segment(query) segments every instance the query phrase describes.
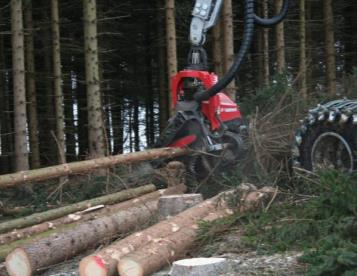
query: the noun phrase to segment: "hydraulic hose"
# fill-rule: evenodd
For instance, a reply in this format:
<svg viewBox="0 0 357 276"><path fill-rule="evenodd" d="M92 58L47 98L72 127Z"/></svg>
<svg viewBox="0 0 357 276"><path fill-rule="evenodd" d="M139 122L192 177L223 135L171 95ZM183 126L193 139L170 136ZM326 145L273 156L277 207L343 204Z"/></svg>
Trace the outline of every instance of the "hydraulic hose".
<svg viewBox="0 0 357 276"><path fill-rule="evenodd" d="M286 17L288 10L289 4L289 0L284 0L282 8L279 14L271 18L264 19L256 15L254 11L254 0L244 0L244 29L242 41L242 44L239 51L235 57L232 65L227 74L212 87L206 91L196 92L194 96L195 100L199 102L207 100L221 91L233 80L239 71L241 67L243 61L251 45L254 32L255 23L264 27L270 27L275 25L279 23Z"/></svg>
<svg viewBox="0 0 357 276"><path fill-rule="evenodd" d="M255 17L254 16L254 0L245 0L244 13L244 31L242 40L242 44L239 51L236 56L232 65L227 74L220 80L216 84L206 91L198 92L194 95L195 100L199 102L207 100L222 90L233 80L240 69L243 61L251 45L254 32Z"/></svg>
<svg viewBox="0 0 357 276"><path fill-rule="evenodd" d="M261 26L266 27L271 27L275 25L281 23L279 22L283 21L287 14L289 6L289 0L284 0L284 1L283 5L279 14L271 18L262 18L254 14L254 17L255 23Z"/></svg>

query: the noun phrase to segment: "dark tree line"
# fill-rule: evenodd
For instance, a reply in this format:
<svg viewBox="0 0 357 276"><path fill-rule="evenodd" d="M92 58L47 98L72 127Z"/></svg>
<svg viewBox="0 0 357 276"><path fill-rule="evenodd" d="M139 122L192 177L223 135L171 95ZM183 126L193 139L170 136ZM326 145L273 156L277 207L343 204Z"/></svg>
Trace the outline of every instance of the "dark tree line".
<svg viewBox="0 0 357 276"><path fill-rule="evenodd" d="M0 173L39 167L128 151L136 151L152 145L169 116L169 76L185 67L187 53L189 48L188 33L192 1L157 0L153 1L126 0L122 1L108 0L56 1L0 0ZM259 85L267 85L277 73L287 74L303 96L343 94L342 83L357 64L357 2L352 0L337 1L301 0L292 2L288 19L273 30L257 30L252 48L242 72L226 92L238 101L255 92ZM242 33L242 1L225 1L221 20L209 35L206 44L212 68L221 76L229 67L233 53L237 51ZM282 0L270 1L256 1L260 15L270 15L280 8Z"/></svg>

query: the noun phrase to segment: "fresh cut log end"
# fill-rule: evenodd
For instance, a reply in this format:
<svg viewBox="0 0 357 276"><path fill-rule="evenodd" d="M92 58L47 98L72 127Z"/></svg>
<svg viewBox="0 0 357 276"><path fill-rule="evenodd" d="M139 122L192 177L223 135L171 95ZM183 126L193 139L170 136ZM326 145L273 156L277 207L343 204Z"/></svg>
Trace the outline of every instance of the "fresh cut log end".
<svg viewBox="0 0 357 276"><path fill-rule="evenodd" d="M120 262L120 266L118 266L118 271L120 276L144 276L144 271L140 264L135 261L131 259L127 259L123 258Z"/></svg>
<svg viewBox="0 0 357 276"><path fill-rule="evenodd" d="M10 276L31 276L32 274L32 270L30 262L28 257L25 251L20 248L17 248L8 255L5 262L7 271L8 272Z"/></svg>
<svg viewBox="0 0 357 276"><path fill-rule="evenodd" d="M193 258L191 259L185 259L173 262L172 267L170 273L171 276L197 276L216 275L220 275L228 272L230 267L229 262L224 258Z"/></svg>
<svg viewBox="0 0 357 276"><path fill-rule="evenodd" d="M83 259L80 264L79 268L79 272L81 276L85 275L86 276L106 276L108 271L107 270L103 260L98 256L87 256L89 257Z"/></svg>

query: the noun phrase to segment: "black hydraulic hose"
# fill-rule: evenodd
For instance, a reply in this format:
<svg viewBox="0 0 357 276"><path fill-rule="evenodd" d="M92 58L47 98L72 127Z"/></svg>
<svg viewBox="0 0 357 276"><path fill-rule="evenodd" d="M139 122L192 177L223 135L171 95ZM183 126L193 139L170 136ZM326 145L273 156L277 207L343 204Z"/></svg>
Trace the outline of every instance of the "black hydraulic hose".
<svg viewBox="0 0 357 276"><path fill-rule="evenodd" d="M266 27L271 27L275 25L281 23L279 22L283 21L287 14L289 6L289 0L284 0L284 1L283 5L279 14L271 18L262 18L254 14L254 17L255 23L261 26Z"/></svg>
<svg viewBox="0 0 357 276"><path fill-rule="evenodd" d="M251 45L254 32L254 26L255 22L254 13L254 0L245 0L244 15L244 31L242 40L242 44L239 51L234 60L233 64L226 75L220 80L216 84L206 91L196 92L194 96L195 100L199 102L207 100L222 90L233 80L240 69L243 61Z"/></svg>

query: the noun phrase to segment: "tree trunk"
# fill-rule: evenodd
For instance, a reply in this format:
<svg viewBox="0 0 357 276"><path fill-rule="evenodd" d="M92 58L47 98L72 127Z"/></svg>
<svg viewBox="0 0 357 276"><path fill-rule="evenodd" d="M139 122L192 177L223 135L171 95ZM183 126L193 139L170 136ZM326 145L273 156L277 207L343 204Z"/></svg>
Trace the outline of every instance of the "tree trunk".
<svg viewBox="0 0 357 276"><path fill-rule="evenodd" d="M4 43L4 35L0 33L0 125L1 147L1 156L0 167L1 165L0 173L6 173L10 172L12 168L10 154L13 150L13 144L10 133L11 133L11 124L10 111L9 98L10 98L8 86L9 85L5 77L7 73L6 63L6 57ZM0 10L0 22L4 22L3 14L3 10Z"/></svg>
<svg viewBox="0 0 357 276"><path fill-rule="evenodd" d="M186 226L166 237L160 238L156 238L152 241L139 249L123 257L119 262L117 266L117 270L121 276L139 276L150 275L166 265L183 257L189 250L193 248L197 235L198 224L196 223ZM204 221L211 221L226 216L231 213L224 210L220 210L215 213L209 215L201 219ZM157 233L156 235L153 237L157 237Z"/></svg>
<svg viewBox="0 0 357 276"><path fill-rule="evenodd" d="M300 0L300 29L299 31L300 43L299 72L299 79L300 93L304 99L307 99L307 70L306 49L306 9L305 0Z"/></svg>
<svg viewBox="0 0 357 276"><path fill-rule="evenodd" d="M220 79L223 75L223 57L222 52L223 48L222 37L222 30L221 28L222 24L221 20L219 20L213 29L213 47L212 52L213 50L213 56L214 70L215 72L218 76Z"/></svg>
<svg viewBox="0 0 357 276"><path fill-rule="evenodd" d="M171 158L189 154L189 150L185 149L171 148L161 148L126 154L106 157L90 160L75 162L34 170L20 172L18 173L2 175L0 177L0 189L17 186L24 183L34 181L40 181L70 175L96 170L96 169L109 168L119 164L126 164L150 160L154 160L162 158Z"/></svg>
<svg viewBox="0 0 357 276"><path fill-rule="evenodd" d="M356 53L357 45L357 35L356 31L357 23L357 16L356 18L357 10L357 6L355 2L349 4L345 6L343 13L343 17L345 21L344 28L344 47L345 45L344 54L344 59L345 65L344 67L345 73L349 74L353 73L353 68L357 66L357 51Z"/></svg>
<svg viewBox="0 0 357 276"><path fill-rule="evenodd" d="M163 195L167 195L180 194L186 192L186 186L182 184L162 190L155 191L130 200L112 205L108 205L102 208L91 211L91 207L88 209L67 215L58 219L44 222L36 225L7 233L0 235L0 245L7 244L14 241L21 239L27 238L46 231L68 224L80 221L87 221L95 219L99 217L125 209L134 206L138 204L144 204L149 201L157 199ZM104 206L102 205L96 205L99 206Z"/></svg>
<svg viewBox="0 0 357 276"><path fill-rule="evenodd" d="M14 276L24 276L31 275L40 269L63 261L74 256L83 251L98 245L135 229L138 227L152 222L157 210L157 199L143 205L132 207L122 211L90 221L83 223L72 229L58 233L47 238L39 240L33 243L17 248L8 255L6 259L6 266L9 273Z"/></svg>
<svg viewBox="0 0 357 276"><path fill-rule="evenodd" d="M269 44L269 29L264 27L263 32L263 75L264 83L265 85L269 85L270 79L270 63ZM269 14L268 0L263 0L262 3L263 17L267 18Z"/></svg>
<svg viewBox="0 0 357 276"><path fill-rule="evenodd" d="M176 34L175 11L175 0L166 0L166 28L167 50L167 59L169 86L169 114L172 115L174 111L173 110L171 93L171 77L177 73L177 55Z"/></svg>
<svg viewBox="0 0 357 276"><path fill-rule="evenodd" d="M336 57L334 33L334 17L332 5L332 0L325 0L323 3L324 17L325 37L326 67L327 89L330 96L335 96L337 91L336 90Z"/></svg>
<svg viewBox="0 0 357 276"><path fill-rule="evenodd" d="M122 113L123 113L123 105L122 96L114 95L113 96L113 97L116 108L112 108L112 115L113 133L113 137L114 149L113 147L114 154L119 154L123 153L123 127L124 125Z"/></svg>
<svg viewBox="0 0 357 276"><path fill-rule="evenodd" d="M285 54L285 37L284 24L282 21L281 23L277 25L275 29L276 33L276 45L277 65L277 70L278 74L280 74L284 73L286 65ZM276 0L275 3L275 11L277 15L280 11L283 3L283 0Z"/></svg>
<svg viewBox="0 0 357 276"><path fill-rule="evenodd" d="M58 0L51 0L51 18L52 36L53 58L54 89L55 101L55 107L56 129L56 140L58 151L59 163L62 164L66 163L65 144L65 128L64 115L62 82L63 82L62 76L61 63L60 38L59 13Z"/></svg>
<svg viewBox="0 0 357 276"><path fill-rule="evenodd" d="M136 197L140 195L145 194L151 192L155 190L155 186L152 184L148 185L137 188L125 190L117 193L111 194L77 203L55 209L50 210L40 213L36 213L26 217L22 218L15 219L10 221L4 222L0 224L0 234L14 229L18 229L29 226L60 217L95 206L105 204L111 204L116 203Z"/></svg>
<svg viewBox="0 0 357 276"><path fill-rule="evenodd" d="M134 108L133 117L133 123L134 141L134 149L136 152L140 151L140 130L139 123L140 125L139 118L139 102L137 98L135 96L135 99L133 101L133 110Z"/></svg>
<svg viewBox="0 0 357 276"><path fill-rule="evenodd" d="M196 223L203 218L207 216L212 212L215 212L221 208L224 208L219 204L221 196L217 196L205 201L167 220L165 220L142 231L131 235L114 243L91 256L84 258L80 263L80 275L85 276L94 276L115 275L118 261L124 256L133 251L149 243L155 236L155 239L162 239L184 228Z"/></svg>
<svg viewBox="0 0 357 276"><path fill-rule="evenodd" d="M52 44L51 31L49 27L44 27L42 35L43 35L44 61L44 101L43 105L39 105L39 109L42 110L42 116L39 117L40 121L40 152L42 156L42 161L46 166L58 164L58 151L56 146L53 146L55 142L51 134L56 132L56 123L54 115L54 102L53 79L53 68L52 64L53 60L52 53ZM47 23L52 20L48 17L47 10L43 10L44 15L43 16Z"/></svg>
<svg viewBox="0 0 357 276"><path fill-rule="evenodd" d="M83 4L84 14L83 12L84 28L85 54L86 68L87 99L88 113L89 141L89 153L91 158L96 158L105 156L105 136L104 134L105 128L103 120L101 98L99 71L98 51L97 30L96 4L96 0L83 0Z"/></svg>
<svg viewBox="0 0 357 276"><path fill-rule="evenodd" d="M225 0L223 5L222 14L222 27L224 47L223 46L224 52L224 74L226 74L231 66L233 62L234 56L234 40L233 23L232 0ZM225 89L226 94L233 100L236 101L236 85L234 79Z"/></svg>
<svg viewBox="0 0 357 276"><path fill-rule="evenodd" d="M30 159L31 164L31 168L35 169L40 167L40 153L39 148L38 125L36 90L36 77L35 64L34 41L34 31L32 11L32 0L25 0L25 24L27 33L25 38L26 46L26 64L27 68L26 81L27 97L28 101L29 135L29 139L31 152Z"/></svg>
<svg viewBox="0 0 357 276"><path fill-rule="evenodd" d="M26 106L25 74L24 47L24 40L22 12L22 0L11 0L12 44L13 66L13 80L14 102L14 120L15 142L15 163L16 171L21 171L30 169L29 168L27 142L27 129Z"/></svg>
<svg viewBox="0 0 357 276"><path fill-rule="evenodd" d="M157 44L158 52L157 50L158 58L158 72L157 72L159 95L159 116L160 134L166 126L167 121L169 117L169 109L168 111L169 106L168 102L169 94L166 87L166 77L165 73L166 69L165 57L166 59L164 42L160 39L165 36L164 23L162 19L163 1L161 0L157 0L157 7L158 11L157 12Z"/></svg>

